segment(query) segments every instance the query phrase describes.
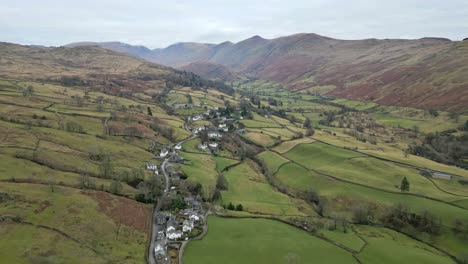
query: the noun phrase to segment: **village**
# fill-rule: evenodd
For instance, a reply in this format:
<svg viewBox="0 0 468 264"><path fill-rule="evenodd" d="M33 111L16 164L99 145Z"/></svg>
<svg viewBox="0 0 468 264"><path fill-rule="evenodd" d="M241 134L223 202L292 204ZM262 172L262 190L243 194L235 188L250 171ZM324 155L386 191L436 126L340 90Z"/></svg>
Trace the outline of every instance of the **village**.
<svg viewBox="0 0 468 264"><path fill-rule="evenodd" d="M165 187L164 192L157 204L153 216L153 241L151 241L150 252L154 255L155 263L171 263L170 251L179 252L187 242L193 239L201 238L207 230L206 218L211 212L207 204L203 203L202 198L198 195L182 190L181 185L185 179L180 178L180 173L174 165L178 163L184 163L185 159L179 155L178 151L183 151L183 142L199 137L202 142L198 145L198 149L212 153L218 149L223 134L231 132L239 134L246 133L245 129L236 129L234 124L237 120L243 118L233 118L226 116L216 107L201 114L195 114L187 118L184 128L193 135L188 138L171 146L155 143L149 149L159 155L154 157L154 161L149 161L146 165L146 169L152 171L155 177L160 177L161 175L165 177ZM212 125L199 126L192 128L188 125L199 120L210 119ZM173 105L174 108L181 108L192 107L191 105Z"/></svg>

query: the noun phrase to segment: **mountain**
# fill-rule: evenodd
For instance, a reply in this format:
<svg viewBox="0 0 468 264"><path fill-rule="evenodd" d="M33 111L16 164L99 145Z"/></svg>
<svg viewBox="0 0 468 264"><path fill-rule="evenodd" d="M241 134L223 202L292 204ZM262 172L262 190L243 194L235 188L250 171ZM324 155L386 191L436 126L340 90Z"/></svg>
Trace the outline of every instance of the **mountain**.
<svg viewBox="0 0 468 264"><path fill-rule="evenodd" d="M227 67L222 65L203 61L202 61L192 63L178 68L185 71L192 72L205 78L212 79L217 79L227 81L233 81L240 78L238 74L232 71Z"/></svg>
<svg viewBox="0 0 468 264"><path fill-rule="evenodd" d="M174 67L180 67L194 71L208 78L225 76L226 70L220 71L221 76L211 76L218 71L206 70L208 66L212 69L217 64L234 73L250 78L263 79L282 83L289 90L309 90L314 93L321 86L333 87L327 90L326 95L363 100L370 100L383 104L405 106L427 109L431 108L456 111L468 110L468 51L468 41L452 41L442 38L425 38L413 40L391 39L340 40L313 34L297 34L273 39L265 39L259 36L255 36L237 43L225 42L220 44L188 43L177 43L166 48L154 50L144 59ZM201 69L193 66L201 63L205 66ZM206 71L209 75L203 75Z"/></svg>
<svg viewBox="0 0 468 264"><path fill-rule="evenodd" d="M153 50L153 56L150 58L146 58L149 60L160 63L164 65L169 65L173 67L178 67L183 66L189 64L193 62L201 61L207 58L211 57L212 53L215 49L213 48L217 45L211 44L195 43L189 42L187 43L177 43L170 46L164 49L157 49Z"/></svg>
<svg viewBox="0 0 468 264"><path fill-rule="evenodd" d="M73 47L48 47L26 46L0 42L0 78L35 81L45 83L53 83L68 86L80 86L87 89L95 89L110 94L121 96L129 96L136 92L145 92L149 90L156 90L160 91L172 86L192 86L219 89L231 93L233 89L222 83L204 79L193 73L182 71L117 52L94 45L89 45Z"/></svg>
<svg viewBox="0 0 468 264"><path fill-rule="evenodd" d="M149 59L152 55L152 50L147 48L143 46L136 45L132 45L120 42L77 42L75 43L71 43L64 46L65 47L70 47L93 46L99 46L99 47L130 55L136 57L145 59Z"/></svg>

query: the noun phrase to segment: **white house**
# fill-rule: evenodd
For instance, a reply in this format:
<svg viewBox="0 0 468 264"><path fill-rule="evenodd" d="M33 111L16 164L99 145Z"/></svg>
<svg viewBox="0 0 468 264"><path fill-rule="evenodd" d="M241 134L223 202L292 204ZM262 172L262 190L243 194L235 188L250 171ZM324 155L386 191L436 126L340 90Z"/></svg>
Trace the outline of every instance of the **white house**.
<svg viewBox="0 0 468 264"><path fill-rule="evenodd" d="M217 148L218 147L218 143L214 142L213 142L209 144L209 147L213 148Z"/></svg>
<svg viewBox="0 0 468 264"><path fill-rule="evenodd" d="M166 233L176 230L176 224L174 220L170 220L166 222L168 223L167 224Z"/></svg>
<svg viewBox="0 0 468 264"><path fill-rule="evenodd" d="M166 246L165 239L164 241L160 241L156 242L154 251L155 255L156 256L160 255L162 256L166 256L167 244Z"/></svg>
<svg viewBox="0 0 468 264"><path fill-rule="evenodd" d="M227 125L223 123L224 124L219 124L218 127L221 128L225 128Z"/></svg>
<svg viewBox="0 0 468 264"><path fill-rule="evenodd" d="M193 121L197 121L202 119L202 116L200 115L193 115L192 118Z"/></svg>
<svg viewBox="0 0 468 264"><path fill-rule="evenodd" d="M166 157L167 156L169 152L168 149L165 148L161 150L160 157Z"/></svg>
<svg viewBox="0 0 468 264"><path fill-rule="evenodd" d="M178 150L182 149L182 146L180 144L176 144L178 145L174 146L174 149Z"/></svg>
<svg viewBox="0 0 468 264"><path fill-rule="evenodd" d="M191 220L184 220L183 222L183 226L182 231L185 232L191 232L194 227L194 222Z"/></svg>
<svg viewBox="0 0 468 264"><path fill-rule="evenodd" d="M181 238L183 235L183 233L181 231L177 230L172 230L168 232L166 232L166 237L169 239L173 240Z"/></svg>
<svg viewBox="0 0 468 264"><path fill-rule="evenodd" d="M199 221L200 219L200 218L197 214L193 213L189 215L189 219L193 221Z"/></svg>
<svg viewBox="0 0 468 264"><path fill-rule="evenodd" d="M151 170L157 170L157 165L150 162L148 162L146 166L146 169Z"/></svg>
<svg viewBox="0 0 468 264"><path fill-rule="evenodd" d="M223 136L218 132L208 132L208 137L211 138L220 138Z"/></svg>
<svg viewBox="0 0 468 264"><path fill-rule="evenodd" d="M205 130L205 127L202 126L202 127L195 128L193 131L196 135L197 134L202 131Z"/></svg>
<svg viewBox="0 0 468 264"><path fill-rule="evenodd" d="M206 143L202 143L204 144L200 144L199 147L201 150L206 150L208 147Z"/></svg>

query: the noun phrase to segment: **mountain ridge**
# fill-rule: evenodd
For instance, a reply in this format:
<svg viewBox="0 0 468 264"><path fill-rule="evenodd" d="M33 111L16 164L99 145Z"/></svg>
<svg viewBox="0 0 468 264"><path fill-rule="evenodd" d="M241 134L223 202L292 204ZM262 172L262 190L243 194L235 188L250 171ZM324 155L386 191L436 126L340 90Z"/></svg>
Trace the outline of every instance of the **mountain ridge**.
<svg viewBox="0 0 468 264"><path fill-rule="evenodd" d="M213 68L216 63L239 75L254 79L262 79L282 83L285 88L292 90L308 90L315 94L315 87L334 86L325 95L361 100L370 100L381 104L405 106L427 109L431 108L452 111L468 111L468 75L468 41L453 41L443 38L430 37L418 39L381 39L341 40L310 33L301 33L293 35L270 39L255 36L236 43L227 42L212 44L188 42L171 45L163 49L154 50L143 59L169 66L188 69L188 65L195 63L203 63Z"/></svg>

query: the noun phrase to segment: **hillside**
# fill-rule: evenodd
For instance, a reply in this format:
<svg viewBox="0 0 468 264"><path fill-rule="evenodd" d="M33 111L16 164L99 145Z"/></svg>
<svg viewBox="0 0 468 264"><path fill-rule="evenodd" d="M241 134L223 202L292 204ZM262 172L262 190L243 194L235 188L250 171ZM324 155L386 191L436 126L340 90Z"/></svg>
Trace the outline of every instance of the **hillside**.
<svg viewBox="0 0 468 264"><path fill-rule="evenodd" d="M433 108L442 110L463 111L468 109L468 78L466 74L468 70L468 43L439 38L426 38L414 40L392 39L338 40L314 34L298 34L290 36L267 40L257 36L235 43L225 42L220 44L178 43L163 49L156 49L144 59L175 67L179 67L196 62L220 64L237 73L248 77L280 82L288 89L293 90L309 89L313 94L323 86L331 86L333 89L327 89L326 94L332 96L374 101L380 104L406 106L428 109Z"/></svg>
<svg viewBox="0 0 468 264"><path fill-rule="evenodd" d="M162 191L164 180L160 177L155 177L153 171L144 169L148 161L157 162L154 158L163 146L189 136L188 132L182 128L184 121L181 117L168 114L160 102L170 88L182 88L181 84L209 85L211 83L196 76L98 47L50 48L1 43L0 48L0 179L0 263L141 263L149 257L147 251L152 223L152 206Z"/></svg>
<svg viewBox="0 0 468 264"><path fill-rule="evenodd" d="M277 82L261 80L243 82L234 90L221 82L204 80L197 75L155 64L96 46L48 48L1 43L0 51L0 248L7 248L0 256L0 262L16 263L178 263L181 259L188 263L235 263L237 254L246 263L283 263L288 259L306 261L323 257L325 263L403 263L450 263L466 261L468 238L468 174L465 148L467 115L379 105L375 103L322 97L299 91L286 90ZM268 42L258 36L243 44ZM251 63L238 57L233 63ZM261 244L262 253L255 249Z"/></svg>
<svg viewBox="0 0 468 264"><path fill-rule="evenodd" d="M131 45L125 43L119 42L77 42L75 43L71 43L64 46L64 47L68 47L73 48L71 47L90 46L98 46L107 49L122 53L124 53L135 57L142 58L150 58L151 56L152 50L149 49L143 46L139 46Z"/></svg>
<svg viewBox="0 0 468 264"><path fill-rule="evenodd" d="M313 34L300 34L269 40L256 36L238 43L219 46L207 46L198 49L195 56L193 49L186 50L180 49L169 58L166 52L156 56L155 60L167 65L180 65L180 57L191 53L190 57L223 65L248 76L284 83L288 89L295 90L327 85L335 85L336 89L329 91L327 95L356 99L371 100L388 105L397 105L450 110L466 110L468 103L468 78L466 74L468 62L468 42L453 42L445 39L429 38L414 40L337 40ZM193 63L196 59L188 59L185 63Z"/></svg>
<svg viewBox="0 0 468 264"><path fill-rule="evenodd" d="M239 75L222 65L208 62L198 61L200 62L196 62L180 67L179 69L194 73L208 79L217 79L225 81L232 81L240 79Z"/></svg>

